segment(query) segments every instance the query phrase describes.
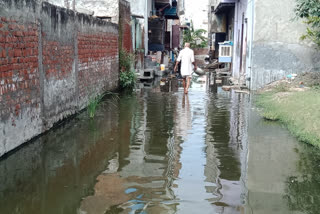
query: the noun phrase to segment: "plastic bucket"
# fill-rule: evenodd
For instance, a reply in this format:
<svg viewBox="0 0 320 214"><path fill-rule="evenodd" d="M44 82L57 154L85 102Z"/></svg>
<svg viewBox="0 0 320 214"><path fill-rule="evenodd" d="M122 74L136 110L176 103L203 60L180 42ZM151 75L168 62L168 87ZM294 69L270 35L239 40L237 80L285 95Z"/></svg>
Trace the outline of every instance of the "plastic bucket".
<svg viewBox="0 0 320 214"><path fill-rule="evenodd" d="M160 70L163 71L165 70L165 64L161 64L160 66Z"/></svg>

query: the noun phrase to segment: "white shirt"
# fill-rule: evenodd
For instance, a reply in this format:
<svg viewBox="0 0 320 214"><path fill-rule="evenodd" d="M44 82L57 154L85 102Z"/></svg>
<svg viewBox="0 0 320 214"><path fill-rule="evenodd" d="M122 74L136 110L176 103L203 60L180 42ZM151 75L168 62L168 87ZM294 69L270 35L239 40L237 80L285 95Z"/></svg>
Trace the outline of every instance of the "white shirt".
<svg viewBox="0 0 320 214"><path fill-rule="evenodd" d="M177 59L177 61L181 62L181 75L183 76L187 75L191 75L193 70L193 68L192 64L194 61L194 51L187 47L182 50L181 50Z"/></svg>

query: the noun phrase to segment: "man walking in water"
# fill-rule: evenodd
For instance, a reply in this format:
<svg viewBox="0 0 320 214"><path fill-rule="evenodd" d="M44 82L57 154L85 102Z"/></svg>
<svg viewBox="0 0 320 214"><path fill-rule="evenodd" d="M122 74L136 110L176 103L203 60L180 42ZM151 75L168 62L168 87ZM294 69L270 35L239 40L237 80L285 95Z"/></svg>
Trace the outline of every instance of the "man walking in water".
<svg viewBox="0 0 320 214"><path fill-rule="evenodd" d="M180 51L176 64L174 68L174 72L178 71L177 70L177 67L180 61L181 61L181 74L183 78L183 82L184 92L186 95L190 86L190 83L192 71L192 63L194 66L195 71L197 68L194 58L194 51L190 49L190 43L185 43L185 47L184 49Z"/></svg>

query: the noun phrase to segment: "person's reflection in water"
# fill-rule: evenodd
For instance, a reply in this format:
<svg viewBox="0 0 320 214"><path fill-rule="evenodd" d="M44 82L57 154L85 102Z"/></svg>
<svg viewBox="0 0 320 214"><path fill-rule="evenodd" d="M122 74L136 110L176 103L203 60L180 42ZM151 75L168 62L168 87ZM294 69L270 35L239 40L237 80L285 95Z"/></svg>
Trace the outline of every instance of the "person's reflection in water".
<svg viewBox="0 0 320 214"><path fill-rule="evenodd" d="M189 96L188 94L183 94L181 106L180 112L179 110L178 115L178 122L177 120L178 135L185 139L187 137L188 131L189 130L191 130L192 126L191 105L190 107Z"/></svg>
<svg viewBox="0 0 320 214"><path fill-rule="evenodd" d="M187 94L184 94L183 97L182 104L182 108L185 109L185 105L187 105L187 108L190 108L189 98Z"/></svg>

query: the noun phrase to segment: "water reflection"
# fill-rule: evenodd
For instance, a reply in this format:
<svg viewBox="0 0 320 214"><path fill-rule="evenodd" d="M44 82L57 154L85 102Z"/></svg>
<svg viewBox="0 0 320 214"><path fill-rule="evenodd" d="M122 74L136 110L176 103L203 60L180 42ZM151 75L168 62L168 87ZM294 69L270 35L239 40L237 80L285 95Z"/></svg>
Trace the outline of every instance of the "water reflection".
<svg viewBox="0 0 320 214"><path fill-rule="evenodd" d="M208 124L206 133L207 155L207 163L205 172L208 180L217 184L216 188L207 189L217 196L212 202L216 207L216 213L239 213L242 209L242 203L240 200L240 196L242 192L240 181L241 172L240 168L246 166L240 164L240 154L245 153L239 145L242 143L243 133L239 133L244 129L246 124L240 124L239 117L235 117L234 114L241 109L239 100L241 95L233 93L228 93L221 91L216 94L211 94L212 98L208 100L209 106L213 109L209 109L207 117ZM235 142L232 136L237 133L240 139ZM246 97L242 97L244 103L247 99Z"/></svg>
<svg viewBox="0 0 320 214"><path fill-rule="evenodd" d="M177 137L180 137L184 140L188 138L188 133L192 128L192 121L190 105L189 99L189 95L188 94L184 94L180 96L177 102L178 102L178 106L182 106L181 107L176 113L175 118L175 132ZM182 96L182 100L181 98Z"/></svg>
<svg viewBox="0 0 320 214"><path fill-rule="evenodd" d="M319 191L320 187L319 170L319 151L300 143L293 137L280 124L272 122L264 121L253 111L250 115L249 136L249 154L247 174L248 202L247 200L247 213L277 213L281 214L292 213L319 213Z"/></svg>
<svg viewBox="0 0 320 214"><path fill-rule="evenodd" d="M296 149L295 148L295 152L299 155L299 159L297 163L298 175L292 175L287 177L284 197L287 201L290 210L310 214L314 214L319 213L320 207L320 156L319 151L307 145L301 145L302 148Z"/></svg>
<svg viewBox="0 0 320 214"><path fill-rule="evenodd" d="M158 87L139 90L135 96L125 96L113 103L107 102L99 108L95 120L88 119L85 113L79 115L74 119L34 141L0 162L0 201L1 213L24 213L28 214L45 213L65 214L73 213L90 214L107 213L202 213L236 214L241 213L317 213L320 204L319 197L319 162L320 158L314 150L300 144L284 129L277 124L264 122L250 107L250 101L247 95L226 92L217 87L217 93L210 93L204 82L193 83L188 95L184 94L182 88L169 81L169 90Z"/></svg>
<svg viewBox="0 0 320 214"><path fill-rule="evenodd" d="M100 120L93 121L89 121L85 115L81 115L38 139L24 147L5 159L0 161L0 201L1 213L9 214L16 213L76 213L82 197L93 193L93 187L95 182L95 178L101 171L105 169L106 164L115 152L118 146L117 141L118 115L115 111L115 107L107 103L104 105L105 109L99 112ZM102 130L98 127L104 127Z"/></svg>

